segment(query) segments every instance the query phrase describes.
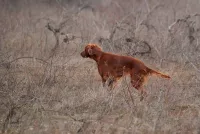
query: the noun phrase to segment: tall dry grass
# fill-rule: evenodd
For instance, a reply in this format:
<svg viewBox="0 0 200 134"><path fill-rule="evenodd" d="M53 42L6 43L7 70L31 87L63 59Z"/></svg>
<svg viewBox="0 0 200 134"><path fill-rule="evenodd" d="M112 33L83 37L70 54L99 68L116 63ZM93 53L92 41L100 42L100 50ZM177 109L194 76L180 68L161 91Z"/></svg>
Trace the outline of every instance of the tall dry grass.
<svg viewBox="0 0 200 134"><path fill-rule="evenodd" d="M147 1L130 0L124 1L115 1L111 0L107 1L82 1L40 0L32 1L24 0L16 1L9 0L0 2L0 72L0 125L1 133L118 133L199 133L199 109L200 64L199 53L200 49L199 40L199 29L200 25L199 4L198 0L168 1L161 1L157 0ZM139 101L139 93L129 83L129 78L123 78L115 89L111 92L102 87L101 80L96 67L95 62L89 59L82 59L80 53L88 42L98 43L106 51L121 54L133 56L142 60L150 67L169 74L172 78L170 81L151 76L148 83L145 87L148 93L148 97L143 101Z"/></svg>

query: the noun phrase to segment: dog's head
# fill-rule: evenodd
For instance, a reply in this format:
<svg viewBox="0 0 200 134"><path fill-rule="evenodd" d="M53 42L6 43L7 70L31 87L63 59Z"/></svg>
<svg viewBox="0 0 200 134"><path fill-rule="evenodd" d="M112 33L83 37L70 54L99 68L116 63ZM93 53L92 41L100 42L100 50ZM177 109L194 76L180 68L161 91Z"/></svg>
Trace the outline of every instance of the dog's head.
<svg viewBox="0 0 200 134"><path fill-rule="evenodd" d="M85 49L82 53L81 51L81 56L84 58L93 58L94 60L94 58L99 56L99 55L102 51L102 50L98 45L94 44L88 44L85 48Z"/></svg>

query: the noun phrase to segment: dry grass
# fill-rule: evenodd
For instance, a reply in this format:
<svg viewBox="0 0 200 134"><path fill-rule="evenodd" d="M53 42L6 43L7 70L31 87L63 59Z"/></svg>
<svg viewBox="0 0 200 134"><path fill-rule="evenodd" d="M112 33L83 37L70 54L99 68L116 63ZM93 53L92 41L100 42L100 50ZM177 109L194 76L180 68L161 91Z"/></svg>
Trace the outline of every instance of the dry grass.
<svg viewBox="0 0 200 134"><path fill-rule="evenodd" d="M200 38L199 33L200 29L200 3L196 0L189 1L185 0L180 1L168 0L159 1L159 0L144 1L132 0L123 1L117 0L83 1L41 0L37 0L33 2L26 0L14 1L10 0L2 1L0 3L0 120L0 127L1 133L31 133L37 133L46 134L53 133L57 134L62 133L94 133L98 134L105 133L117 134L126 133L135 133L139 134L148 133L192 133L196 134L200 132L200 100L199 88L200 86L200 47L199 42ZM142 102L139 101L139 93L129 85L129 78L122 79L118 86L111 92L102 87L100 76L98 74L95 62L89 59L82 59L80 53L88 42L98 43L106 51L133 56L139 58L152 68L156 69L169 74L172 78L170 81L155 77L150 77L148 83L145 87L148 93L148 97Z"/></svg>

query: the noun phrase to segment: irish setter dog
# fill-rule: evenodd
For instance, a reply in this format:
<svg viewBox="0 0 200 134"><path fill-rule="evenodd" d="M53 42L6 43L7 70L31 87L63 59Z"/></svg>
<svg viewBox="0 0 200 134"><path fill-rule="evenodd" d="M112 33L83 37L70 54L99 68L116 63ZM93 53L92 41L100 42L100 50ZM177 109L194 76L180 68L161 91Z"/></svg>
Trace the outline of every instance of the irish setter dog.
<svg viewBox="0 0 200 134"><path fill-rule="evenodd" d="M109 79L108 86L112 89L114 84L123 76L128 75L130 75L131 79L131 83L134 88L141 91L141 101L143 98L145 94L146 96L146 92L143 87L144 82L148 75L154 74L160 76L164 78L170 78L169 76L154 70L147 67L144 63L137 59L129 56L123 56L110 53L104 52L102 50L98 45L94 44L88 44L83 52L81 52L81 56L84 58L90 58L96 61L98 67L98 71L102 79L103 86L105 86L106 81L108 81Z"/></svg>

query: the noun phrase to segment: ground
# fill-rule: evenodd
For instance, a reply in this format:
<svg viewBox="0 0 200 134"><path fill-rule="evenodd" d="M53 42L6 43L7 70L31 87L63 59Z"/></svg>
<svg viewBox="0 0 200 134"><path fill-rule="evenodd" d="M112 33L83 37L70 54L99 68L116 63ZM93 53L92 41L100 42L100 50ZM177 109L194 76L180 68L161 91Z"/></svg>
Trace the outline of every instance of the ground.
<svg viewBox="0 0 200 134"><path fill-rule="evenodd" d="M1 133L38 134L92 133L99 134L105 133L114 134L119 134L123 133L127 134L182 133L192 133L196 134L200 133L200 96L199 92L200 88L200 47L199 43L200 35L200 4L198 0L126 0L122 1L118 0L84 0L86 1L70 0L37 0L33 1L23 0L16 1L10 0L0 0L0 7L0 123L0 127ZM96 43L100 45L104 51L125 55L132 56L139 59L151 68L170 75L170 80L155 76L151 76L145 86L148 96L142 101L140 101L140 93L131 86L129 76L120 80L117 86L113 91L109 91L107 87L103 87L100 79L95 61L88 59L84 59L79 55L87 43Z"/></svg>

